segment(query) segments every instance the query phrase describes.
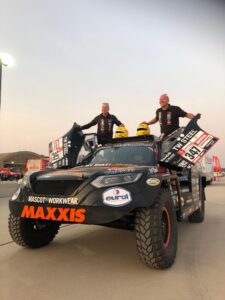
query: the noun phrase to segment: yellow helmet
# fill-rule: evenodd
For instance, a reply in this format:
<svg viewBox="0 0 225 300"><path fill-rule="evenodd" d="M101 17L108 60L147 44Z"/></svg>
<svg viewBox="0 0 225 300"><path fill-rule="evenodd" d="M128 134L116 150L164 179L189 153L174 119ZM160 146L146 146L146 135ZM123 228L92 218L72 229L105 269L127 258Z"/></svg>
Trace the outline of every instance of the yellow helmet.
<svg viewBox="0 0 225 300"><path fill-rule="evenodd" d="M115 138L123 138L128 137L128 130L123 126L119 126L116 131L114 137Z"/></svg>
<svg viewBox="0 0 225 300"><path fill-rule="evenodd" d="M150 129L148 125L149 124L143 123L139 124L139 125L137 129L137 134L136 132L137 136L147 135L150 135Z"/></svg>

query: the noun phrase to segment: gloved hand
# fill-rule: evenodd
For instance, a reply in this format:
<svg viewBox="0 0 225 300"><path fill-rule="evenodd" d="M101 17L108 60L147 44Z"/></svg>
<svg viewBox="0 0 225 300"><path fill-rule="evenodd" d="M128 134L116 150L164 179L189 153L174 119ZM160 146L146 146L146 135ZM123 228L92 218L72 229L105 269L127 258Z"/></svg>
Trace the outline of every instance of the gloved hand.
<svg viewBox="0 0 225 300"><path fill-rule="evenodd" d="M73 126L81 130L81 126L79 125L75 122L74 122Z"/></svg>
<svg viewBox="0 0 225 300"><path fill-rule="evenodd" d="M200 119L201 118L201 114L199 112L195 117L197 118L195 119Z"/></svg>

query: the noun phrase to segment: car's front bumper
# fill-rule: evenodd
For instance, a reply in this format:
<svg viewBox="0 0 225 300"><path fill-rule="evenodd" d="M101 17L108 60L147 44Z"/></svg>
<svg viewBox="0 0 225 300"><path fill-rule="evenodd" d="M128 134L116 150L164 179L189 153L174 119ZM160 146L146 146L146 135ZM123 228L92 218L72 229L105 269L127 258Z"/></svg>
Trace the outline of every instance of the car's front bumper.
<svg viewBox="0 0 225 300"><path fill-rule="evenodd" d="M95 207L88 206L70 205L69 207L64 205L39 204L33 203L25 203L14 201L10 201L9 204L10 211L14 216L31 219L36 219L49 220L62 223L76 223L93 224L97 225L110 223L121 218L132 210L132 208L127 206L116 208L109 207L103 206L99 207L95 206Z"/></svg>
<svg viewBox="0 0 225 300"><path fill-rule="evenodd" d="M23 187L16 197L13 197L9 202L9 208L11 213L16 216L24 218L49 220L64 223L106 224L115 221L130 213L136 209L142 207L150 207L157 201L161 186L162 178L153 175L151 178L143 176L139 182L108 188L95 188L89 184L82 189L74 196L67 197L63 196L46 196L33 194L31 188ZM118 201L114 201L115 193L113 193L118 191L122 193ZM148 179L152 180L150 183Z"/></svg>

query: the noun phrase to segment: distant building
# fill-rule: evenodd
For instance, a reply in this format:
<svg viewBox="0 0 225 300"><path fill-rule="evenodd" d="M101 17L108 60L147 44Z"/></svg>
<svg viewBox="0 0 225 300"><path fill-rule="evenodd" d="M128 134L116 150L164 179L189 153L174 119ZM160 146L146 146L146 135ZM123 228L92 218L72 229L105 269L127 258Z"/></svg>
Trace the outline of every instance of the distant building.
<svg viewBox="0 0 225 300"><path fill-rule="evenodd" d="M20 169L22 173L25 173L26 167L26 162L28 159L37 158L46 158L46 156L37 154L37 153L32 152L28 151L17 151L19 152L5 153L0 153L0 168L6 167L7 168L15 168Z"/></svg>

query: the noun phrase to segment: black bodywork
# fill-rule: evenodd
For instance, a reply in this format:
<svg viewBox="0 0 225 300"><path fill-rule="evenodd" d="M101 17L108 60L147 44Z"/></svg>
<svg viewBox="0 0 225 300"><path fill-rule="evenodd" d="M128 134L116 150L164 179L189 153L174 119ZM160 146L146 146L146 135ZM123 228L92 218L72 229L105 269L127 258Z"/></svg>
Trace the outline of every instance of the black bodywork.
<svg viewBox="0 0 225 300"><path fill-rule="evenodd" d="M80 161L77 156L72 159L76 167L68 169L61 161L61 169L51 169L26 175L23 180L17 192L9 202L9 206L11 213L15 216L24 218L48 220L63 223L83 223L133 229L134 214L137 209L143 207L150 207L157 201L162 187L166 187L170 190L171 198L175 205L178 220L182 220L186 218L200 207L200 186L204 185L204 177L201 176L196 166L186 169L178 168L176 172L168 168L160 166L160 160L163 152L162 143L156 136L136 137L112 140L112 144L96 148L96 144L89 141L87 145L84 144L85 138L81 133L79 141L80 145L75 145L79 151L83 146L87 151ZM147 149L151 152L152 158L150 164L138 163L132 163L133 158L127 155L128 164L115 162L96 164L91 164L93 157L102 150L113 149L118 149L121 147L143 147ZM104 186L97 186L94 184L99 178L106 182L111 181L110 185ZM112 182L115 178L115 183Z"/></svg>

